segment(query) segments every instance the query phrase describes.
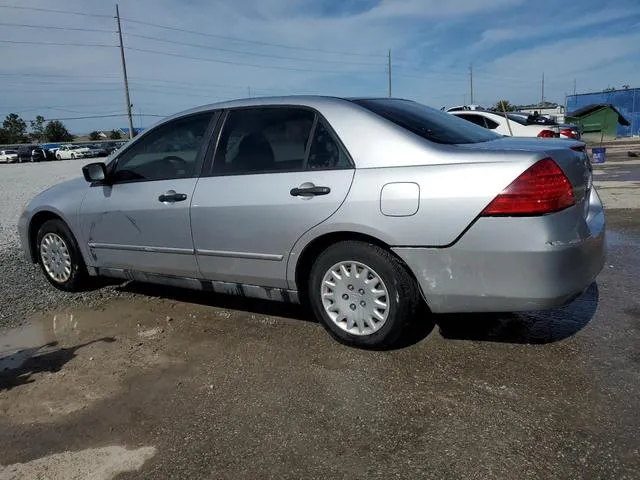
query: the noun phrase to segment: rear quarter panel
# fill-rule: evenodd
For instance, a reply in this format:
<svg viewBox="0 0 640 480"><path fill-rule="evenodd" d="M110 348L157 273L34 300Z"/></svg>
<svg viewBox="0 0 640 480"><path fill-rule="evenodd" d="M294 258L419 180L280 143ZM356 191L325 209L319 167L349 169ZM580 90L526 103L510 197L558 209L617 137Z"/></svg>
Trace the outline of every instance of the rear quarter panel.
<svg viewBox="0 0 640 480"><path fill-rule="evenodd" d="M464 163L444 164L382 168L357 169L351 189L341 208L327 220L306 233L298 241L292 250L287 273L291 288L295 288L294 281L297 261L305 246L320 236L338 232L355 232L375 237L390 246L421 247L445 247L452 244L477 217L482 210L507 186L536 159L529 154L513 154L504 157L498 154L490 161L485 157L478 155L475 163L466 156ZM394 216L384 215L381 210L381 193L384 185L397 182L419 184L419 204L416 214L405 216Z"/></svg>

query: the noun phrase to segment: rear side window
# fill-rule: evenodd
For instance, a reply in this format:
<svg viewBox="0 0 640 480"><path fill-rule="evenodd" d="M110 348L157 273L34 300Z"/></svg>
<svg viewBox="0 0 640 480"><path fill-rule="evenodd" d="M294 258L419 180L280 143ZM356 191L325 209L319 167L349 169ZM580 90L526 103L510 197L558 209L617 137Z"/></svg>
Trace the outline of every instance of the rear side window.
<svg viewBox="0 0 640 480"><path fill-rule="evenodd" d="M496 129L499 125L498 123L491 119L485 117L485 119L486 127L491 130Z"/></svg>
<svg viewBox="0 0 640 480"><path fill-rule="evenodd" d="M303 170L315 117L315 113L307 109L284 107L276 108L255 108L232 110L228 115L223 128L213 164L213 175L226 175L249 174L270 172L299 171Z"/></svg>
<svg viewBox="0 0 640 480"><path fill-rule="evenodd" d="M307 164L307 169L336 169L351 168L351 164L349 159L342 147L338 144L325 125L323 121L318 121L314 132L309 154L309 158Z"/></svg>
<svg viewBox="0 0 640 480"><path fill-rule="evenodd" d="M485 120L484 117L477 115L469 114L465 114L463 115L456 115L461 118L484 128L486 128Z"/></svg>
<svg viewBox="0 0 640 480"><path fill-rule="evenodd" d="M353 101L363 107L400 126L432 142L443 144L464 144L486 142L500 137L496 134L448 113L443 112L410 100L394 99L362 99Z"/></svg>

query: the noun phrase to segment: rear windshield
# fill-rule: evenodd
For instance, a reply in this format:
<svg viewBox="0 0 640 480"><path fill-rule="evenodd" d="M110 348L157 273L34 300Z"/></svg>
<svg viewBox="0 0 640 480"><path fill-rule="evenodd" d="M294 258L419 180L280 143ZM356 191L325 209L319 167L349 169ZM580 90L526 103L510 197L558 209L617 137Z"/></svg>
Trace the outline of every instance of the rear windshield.
<svg viewBox="0 0 640 480"><path fill-rule="evenodd" d="M460 118L410 100L394 99L358 99L353 102L410 131L432 142L443 144L464 144L485 142L501 137L486 129Z"/></svg>

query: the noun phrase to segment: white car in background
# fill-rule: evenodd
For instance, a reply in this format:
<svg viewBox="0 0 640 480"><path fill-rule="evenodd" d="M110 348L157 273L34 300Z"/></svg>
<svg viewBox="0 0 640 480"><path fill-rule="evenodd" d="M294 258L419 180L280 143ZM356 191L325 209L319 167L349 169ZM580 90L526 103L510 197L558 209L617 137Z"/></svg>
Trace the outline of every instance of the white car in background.
<svg viewBox="0 0 640 480"><path fill-rule="evenodd" d="M0 163L13 163L18 162L18 154L17 150L12 150L9 149L5 150L0 150Z"/></svg>
<svg viewBox="0 0 640 480"><path fill-rule="evenodd" d="M491 111L483 110L455 110L448 113L457 116L482 127L493 131L496 133L507 136L523 137L560 138L560 127L557 125L542 125L536 122L534 116L520 113L507 112L507 119L503 114Z"/></svg>
<svg viewBox="0 0 640 480"><path fill-rule="evenodd" d="M93 156L92 152L89 148L76 145L61 145L57 150L55 154L57 159L60 160L82 158L89 158Z"/></svg>

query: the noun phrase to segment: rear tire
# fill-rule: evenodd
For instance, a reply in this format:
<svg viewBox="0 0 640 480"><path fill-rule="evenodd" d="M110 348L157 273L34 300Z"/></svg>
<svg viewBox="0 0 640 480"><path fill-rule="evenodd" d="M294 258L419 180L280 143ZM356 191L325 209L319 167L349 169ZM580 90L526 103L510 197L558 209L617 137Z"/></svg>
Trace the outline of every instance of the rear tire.
<svg viewBox="0 0 640 480"><path fill-rule="evenodd" d="M39 229L36 240L38 262L47 280L56 288L63 291L72 292L82 291L87 285L89 278L86 266L74 237L65 223L58 219L53 219L44 223Z"/></svg>
<svg viewBox="0 0 640 480"><path fill-rule="evenodd" d="M344 344L364 348L387 348L393 346L400 336L407 322L415 316L420 303L419 293L415 281L401 261L388 251L376 245L358 241L343 241L329 247L319 255L312 267L310 276L308 297L315 315L332 337Z"/></svg>

